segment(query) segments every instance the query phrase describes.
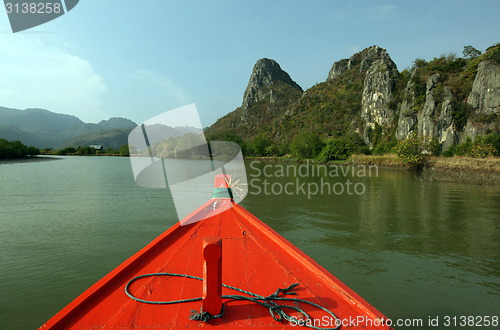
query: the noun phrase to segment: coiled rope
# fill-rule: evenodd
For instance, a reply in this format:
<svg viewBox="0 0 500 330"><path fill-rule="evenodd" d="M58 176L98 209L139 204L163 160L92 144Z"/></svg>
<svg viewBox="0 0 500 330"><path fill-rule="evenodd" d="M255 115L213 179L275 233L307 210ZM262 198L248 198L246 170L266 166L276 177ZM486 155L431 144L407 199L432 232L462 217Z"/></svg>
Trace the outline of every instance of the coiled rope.
<svg viewBox="0 0 500 330"><path fill-rule="evenodd" d="M278 288L275 293L268 296L263 296L238 288L226 284L222 284L223 287L243 293L249 296L237 295L222 295L222 299L237 300L245 300L254 302L267 308L275 321L281 322L285 320L289 322L295 322L300 325L314 329L323 330L336 330L340 328L340 320L333 312L320 305L303 299L295 298L280 297L280 295L297 295L293 291L300 283L295 283L284 289ZM139 302L148 304L165 305L201 301L202 297L184 299L169 301L156 301L140 299L131 294L129 289L132 283L143 278L158 276L177 277L181 277L203 281L203 279L199 277L184 274L168 273L163 272L161 273L153 273L140 275L133 278L127 283L124 290L128 297ZM322 310L333 317L334 323L338 326L331 328L315 327L312 319L309 314L299 307L287 305L279 305L275 301L286 301L304 303L315 307ZM211 315L207 312L202 312L193 311L189 319L207 322L211 319L223 317L224 309L224 304L219 315ZM284 311L287 308L297 312L306 318L306 320L299 320L291 316Z"/></svg>

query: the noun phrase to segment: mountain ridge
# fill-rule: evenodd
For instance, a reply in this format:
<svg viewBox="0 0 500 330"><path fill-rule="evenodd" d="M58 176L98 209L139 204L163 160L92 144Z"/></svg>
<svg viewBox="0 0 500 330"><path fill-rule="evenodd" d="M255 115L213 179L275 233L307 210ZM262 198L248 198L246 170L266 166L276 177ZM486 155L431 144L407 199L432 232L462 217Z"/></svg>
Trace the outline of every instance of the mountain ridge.
<svg viewBox="0 0 500 330"><path fill-rule="evenodd" d="M0 137L13 141L18 140L28 145L32 145L39 148L59 148L69 146L76 146L73 141L77 141L85 145L91 144L89 140L96 141L104 141L105 143L95 142L98 144L103 144L107 148L118 148L123 144L127 144L127 139L123 137L126 130L130 131L138 125L129 119L119 117L115 117L105 120L101 120L98 124L90 123L85 123L76 116L52 112L46 109L34 108L30 108L22 110L18 109L4 107L0 107ZM114 136L114 140L105 139L111 135ZM100 138L98 131L103 134Z"/></svg>
<svg viewBox="0 0 500 330"><path fill-rule="evenodd" d="M289 86L285 94L279 79L257 86L253 81L255 75L273 78L272 73L256 72L257 61L249 81L249 86L253 85L253 95L264 95L255 102L244 102L248 94L245 90L243 105L221 118L206 130L208 139L227 139L251 145L264 140L264 144L277 146L268 150L267 154L282 154L288 150L291 143L300 132L308 132L320 136L324 141L341 136L347 136L361 142L371 149L386 143L403 139L413 134L436 140L444 150L470 139L491 133L499 134L500 88L500 43L488 48L485 53L473 58L462 58L450 55L437 57L430 61L416 59L412 68L399 71L385 48L372 46L354 54L350 58L337 60L333 63L326 80L300 93ZM281 97L278 101L270 96L281 93Z"/></svg>

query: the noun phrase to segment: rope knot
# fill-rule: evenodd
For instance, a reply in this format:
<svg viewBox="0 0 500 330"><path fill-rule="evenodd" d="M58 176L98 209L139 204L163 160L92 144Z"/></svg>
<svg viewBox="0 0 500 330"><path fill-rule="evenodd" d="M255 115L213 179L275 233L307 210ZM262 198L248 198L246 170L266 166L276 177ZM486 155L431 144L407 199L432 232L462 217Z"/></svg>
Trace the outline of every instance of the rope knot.
<svg viewBox="0 0 500 330"><path fill-rule="evenodd" d="M224 312L224 305L222 305L222 309L219 315L212 315L209 313L205 311L198 311L200 312L193 310L191 311L190 320L199 321L201 321L206 323L210 320L216 318L221 318Z"/></svg>
<svg viewBox="0 0 500 330"><path fill-rule="evenodd" d="M295 304L302 303L318 308L335 320L336 327L325 328L317 327L306 322L303 326L313 329L324 330L338 330L341 325L339 324L340 320L332 311L320 305L310 301L298 298L279 297L281 294L286 295L296 295L297 293L292 291L300 284L295 283L284 289L279 288L272 294L266 297L238 288L224 284L222 284L223 287L246 294L248 296L238 295L223 295L222 299L239 300L247 300L258 304L268 309L273 319L279 322L286 321L291 323L297 318L288 314L283 309L289 309L301 315L303 320L312 320L311 316L298 305L295 306L282 304L278 304L277 301L285 301L294 302ZM174 276L188 278L203 281L202 278L190 275L171 273L151 273L137 276L133 278L126 284L124 289L127 296L138 302L149 304L165 305L200 301L204 298L200 297L168 301L154 301L137 298L129 291L131 284L140 279L155 276ZM208 322L212 319L222 317L224 312L224 303L222 309L219 315L212 315L205 311L191 311L190 319L195 321Z"/></svg>
<svg viewBox="0 0 500 330"><path fill-rule="evenodd" d="M295 283L284 289L280 288L278 288L276 292L266 297L263 299L267 301L275 299L282 293L285 295L295 295L298 293L294 292L290 292L293 290L299 285L299 283Z"/></svg>
<svg viewBox="0 0 500 330"><path fill-rule="evenodd" d="M285 313L280 305L271 305L269 308L270 313L274 320L280 322L289 318L289 315Z"/></svg>

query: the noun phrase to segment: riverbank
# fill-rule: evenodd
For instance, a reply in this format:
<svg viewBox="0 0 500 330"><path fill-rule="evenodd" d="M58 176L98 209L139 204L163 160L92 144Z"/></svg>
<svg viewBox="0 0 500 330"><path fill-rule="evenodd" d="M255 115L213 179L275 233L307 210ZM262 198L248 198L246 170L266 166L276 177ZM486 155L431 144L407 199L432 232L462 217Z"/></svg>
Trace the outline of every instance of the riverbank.
<svg viewBox="0 0 500 330"><path fill-rule="evenodd" d="M421 172L421 179L429 181L452 182L491 185L500 185L500 158L482 158L460 157L430 157L426 165ZM409 170L409 166L401 161L397 156L393 155L376 156L368 155L353 155L350 159L354 164L375 165L383 167L399 168Z"/></svg>
<svg viewBox="0 0 500 330"><path fill-rule="evenodd" d="M61 159L58 157L51 157L37 156L33 156L31 157L11 158L0 158L0 164L23 163L40 162Z"/></svg>
<svg viewBox="0 0 500 330"><path fill-rule="evenodd" d="M453 182L488 185L500 185L500 158L443 157L430 157L426 165L419 174L422 179L426 181ZM332 164L343 165L355 164L356 165L375 165L381 167L410 171L410 166L395 155L383 155L379 156L373 155L352 155L347 160L332 162ZM246 160L257 160L266 161L289 162L295 163L316 162L313 160L301 160L284 156L286 157L245 157Z"/></svg>

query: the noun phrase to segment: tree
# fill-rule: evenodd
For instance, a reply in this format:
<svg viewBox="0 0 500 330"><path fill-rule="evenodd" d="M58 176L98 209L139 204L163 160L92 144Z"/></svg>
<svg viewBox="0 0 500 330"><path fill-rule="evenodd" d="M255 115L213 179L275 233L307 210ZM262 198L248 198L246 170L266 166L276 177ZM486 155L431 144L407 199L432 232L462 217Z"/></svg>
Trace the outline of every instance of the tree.
<svg viewBox="0 0 500 330"><path fill-rule="evenodd" d="M310 132L302 132L297 135L292 142L290 146L291 151L293 156L301 158L313 158L317 156L323 148L324 144L319 137L319 136L314 134Z"/></svg>
<svg viewBox="0 0 500 330"><path fill-rule="evenodd" d="M402 161L408 164L415 169L420 169L426 164L427 160L423 154L424 150L426 149L422 138L417 136L415 133L411 133L405 140L400 140L394 148L396 155L400 157Z"/></svg>
<svg viewBox="0 0 500 330"><path fill-rule="evenodd" d="M77 154L80 155L86 155L95 154L96 152L96 150L92 147L88 146L84 146L84 147L79 146L77 150Z"/></svg>
<svg viewBox="0 0 500 330"><path fill-rule="evenodd" d="M418 58L414 60L413 65L414 68L419 68L423 67L427 65L427 61L423 59Z"/></svg>
<svg viewBox="0 0 500 330"><path fill-rule="evenodd" d="M63 155L72 154L76 153L77 150L73 147L67 147L62 149L61 149L56 152L59 155Z"/></svg>
<svg viewBox="0 0 500 330"><path fill-rule="evenodd" d="M22 158L30 156L37 156L40 152L38 148L30 146L28 147L20 142L21 141L16 141L10 142L4 139L0 139L0 158Z"/></svg>
<svg viewBox="0 0 500 330"><path fill-rule="evenodd" d="M129 145L127 144L120 146L119 152L121 156L127 156L131 155L129 153Z"/></svg>
<svg viewBox="0 0 500 330"><path fill-rule="evenodd" d="M352 146L349 142L344 139L340 138L336 138L329 141L325 147L323 148L318 156L318 160L324 162L335 160L344 160L348 158L352 150Z"/></svg>
<svg viewBox="0 0 500 330"><path fill-rule="evenodd" d="M470 45L466 45L465 47L464 45L463 54L464 58L469 59L473 59L481 55L481 51L477 50L477 49Z"/></svg>
<svg viewBox="0 0 500 330"><path fill-rule="evenodd" d="M266 148L271 145L271 141L269 139L262 135L258 135L253 138L250 144L250 151L256 156L265 156L266 154Z"/></svg>

